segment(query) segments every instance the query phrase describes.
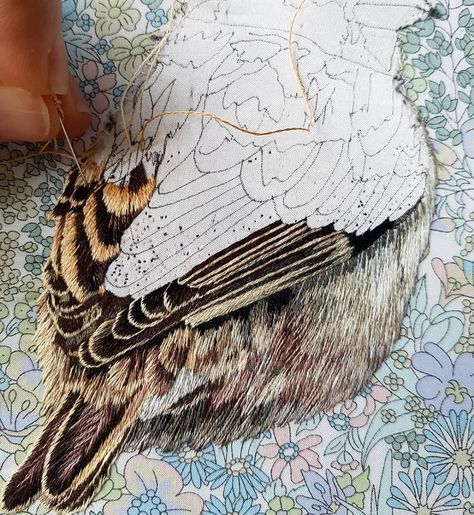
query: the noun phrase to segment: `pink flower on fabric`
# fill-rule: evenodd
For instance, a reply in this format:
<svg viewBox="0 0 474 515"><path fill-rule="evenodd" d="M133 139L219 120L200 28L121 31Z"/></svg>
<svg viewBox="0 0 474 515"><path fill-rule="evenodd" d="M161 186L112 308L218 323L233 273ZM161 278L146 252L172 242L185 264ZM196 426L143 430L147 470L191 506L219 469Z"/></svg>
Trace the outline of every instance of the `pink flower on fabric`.
<svg viewBox="0 0 474 515"><path fill-rule="evenodd" d="M172 513L176 515L197 515L202 512L203 500L199 495L191 492L183 492L183 480L172 466L163 461L149 458L139 454L129 459L125 467L126 492L117 499L106 503L103 509L104 515L113 515L120 514L139 515L143 513Z"/></svg>
<svg viewBox="0 0 474 515"><path fill-rule="evenodd" d="M355 460L349 452L344 450L338 455L336 459L331 462L331 467L336 469L342 471L343 473L352 471L356 469L360 465L359 461Z"/></svg>
<svg viewBox="0 0 474 515"><path fill-rule="evenodd" d="M323 468L319 460L319 454L313 449L321 443L322 439L320 435L312 435L298 440L292 439L290 426L286 425L282 427L274 430L274 436L277 443L261 444L257 453L266 458L277 458L272 467L271 472L272 481L283 476L284 472L289 472L292 483L299 483L303 481L303 471L308 471L312 468Z"/></svg>
<svg viewBox="0 0 474 515"><path fill-rule="evenodd" d="M113 89L116 84L116 78L115 74L109 74L99 75L99 69L97 63L93 61L87 61L82 68L82 72L84 79L80 81L80 88L87 102L90 102L93 108L99 115L109 108L110 102L106 93Z"/></svg>
<svg viewBox="0 0 474 515"><path fill-rule="evenodd" d="M328 416L336 412L344 415L346 419L351 427L360 428L367 424L371 415L375 412L377 403L385 404L391 395L390 391L373 378L362 388L355 399L349 399L328 412Z"/></svg>

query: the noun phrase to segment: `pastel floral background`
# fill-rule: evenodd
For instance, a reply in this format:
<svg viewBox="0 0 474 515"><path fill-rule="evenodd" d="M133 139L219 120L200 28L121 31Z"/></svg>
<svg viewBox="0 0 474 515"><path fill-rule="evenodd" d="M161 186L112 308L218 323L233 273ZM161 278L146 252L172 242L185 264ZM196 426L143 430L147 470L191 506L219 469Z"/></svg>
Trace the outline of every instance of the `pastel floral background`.
<svg viewBox="0 0 474 515"><path fill-rule="evenodd" d="M92 505L84 512L91 515L188 513L253 515L352 514L388 515L410 513L421 515L474 513L474 65L474 0L442 0L435 8L434 18L405 30L400 36L407 60L400 80L407 96L419 106L420 115L426 123L439 163L438 199L431 237L431 249L420 269L418 282L402 326L402 335L385 364L356 397L304 423L271 430L252 441L236 442L224 448L211 445L198 452L185 446L173 455L154 448L142 454L123 453ZM55 155L39 156L36 145L0 145L0 486L23 459L40 428L41 373L35 352L36 301L41 290L40 273L51 247L53 224L45 218L62 188L71 162ZM85 150L102 120L117 104L128 80L155 44L166 23L169 5L159 0L63 0L64 30L70 64L94 113L93 129L83 141L74 142L78 152ZM45 514L48 510L35 503L25 514Z"/></svg>

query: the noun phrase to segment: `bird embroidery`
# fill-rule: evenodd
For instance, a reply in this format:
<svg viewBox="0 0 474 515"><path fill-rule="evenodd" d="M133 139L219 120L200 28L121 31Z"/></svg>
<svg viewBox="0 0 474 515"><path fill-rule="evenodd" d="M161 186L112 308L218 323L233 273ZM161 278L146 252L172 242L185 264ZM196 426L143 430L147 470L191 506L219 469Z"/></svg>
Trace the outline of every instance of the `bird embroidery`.
<svg viewBox="0 0 474 515"><path fill-rule="evenodd" d="M125 125L118 114L103 136L103 145L85 171L73 167L63 193L51 214L57 224L51 256L44 270L45 291L39 301L38 349L43 366L45 427L34 447L4 488L2 500L5 511L19 510L37 497L53 510L71 512L86 506L105 479L110 466L124 448L154 446L173 451L185 443L194 448L254 436L272 426L306 418L356 394L384 360L398 332L427 242L434 190L434 165L422 126L394 82L401 64L396 31L429 15L430 4L417 1L307 0L294 26L293 40L288 38L288 25L298 6L289 0L194 0L180 3L179 18L146 81L134 92ZM300 93L287 58L292 49L306 94ZM306 129L277 132L278 127Z"/></svg>

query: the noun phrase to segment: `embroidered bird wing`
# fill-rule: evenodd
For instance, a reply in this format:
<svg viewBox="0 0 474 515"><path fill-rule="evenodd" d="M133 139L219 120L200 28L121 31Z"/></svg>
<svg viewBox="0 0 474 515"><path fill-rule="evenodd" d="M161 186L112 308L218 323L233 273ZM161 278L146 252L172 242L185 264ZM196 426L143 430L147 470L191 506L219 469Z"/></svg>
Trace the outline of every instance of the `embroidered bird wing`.
<svg viewBox="0 0 474 515"><path fill-rule="evenodd" d="M105 274L109 265L120 252L119 239L133 219L145 206L154 189L154 178L148 178L142 165L138 165L122 185L108 183L99 177L92 177L87 183L76 168L70 173L63 195L50 216L58 221L51 256L45 270L45 294L42 303L54 328L56 344L68 355L80 358L81 366L94 368L110 362L133 349L148 343L181 324L194 327L243 308L273 294L300 283L311 276L346 261L381 235L386 227L359 238L334 231L331 227L313 231L303 222L288 225L277 221L210 258L187 274L138 299L116 297L104 289Z"/></svg>
<svg viewBox="0 0 474 515"><path fill-rule="evenodd" d="M158 344L160 335L166 335L173 328L183 324L190 327L195 327L227 315L283 290L296 285L324 270L344 262L354 255L356 249L348 236L329 230L310 230L304 222L291 225L276 223L252 235L211 258L184 276L138 299L133 299L128 306L118 313L115 319L103 323L88 340L80 346L80 361L87 367L101 366L139 346L149 343Z"/></svg>
<svg viewBox="0 0 474 515"><path fill-rule="evenodd" d="M242 309L258 301L301 283L320 273L345 262L370 246L393 225L389 222L361 236L351 235L336 231L330 226L323 229L310 229L304 221L293 224L274 223L251 235L210 258L183 276L137 299L115 297L104 289L104 278L107 265L119 251L117 241L136 211L146 203L146 196L151 194L153 179L147 179L143 168L140 164L132 173L127 187L114 185L113 200L108 197L110 184L92 185L87 201L76 204L83 186L66 187L65 194L53 213L59 220L52 256L45 272L49 291L45 303L57 334L57 342L68 354L79 358L80 365L86 368L99 368L116 360L133 350L148 344L157 345L174 329L180 326L196 327ZM70 184L74 184L78 177L77 170L71 175ZM109 231L112 227L116 231L115 235Z"/></svg>
<svg viewBox="0 0 474 515"><path fill-rule="evenodd" d="M45 303L65 350L75 355L79 349L83 366L96 366L109 361L181 323L195 326L244 307L274 293L298 283L314 274L344 261L355 253L355 239L327 228L323 230L310 230L304 222L288 225L277 222L255 233L211 258L180 278L138 299L114 297L104 289L104 277L107 266L118 253L120 235L138 210L145 205L154 183L153 179L147 179L143 167L139 166L131 173L128 186L111 185L103 181L93 182L86 189L77 170L72 172L62 198L52 213L58 224L50 261L45 270L47 293ZM110 185L114 188L111 199Z"/></svg>
<svg viewBox="0 0 474 515"><path fill-rule="evenodd" d="M416 204L424 192L431 157L421 126L394 81L402 65L397 42L397 30L427 15L428 4L414 0L403 2L321 1L307 0L295 20L292 50L311 107L305 102L292 65L288 41L290 23L296 11L296 2L270 2L209 0L188 3L184 15L167 40L145 85L136 92L133 114L127 122L131 132L131 149L120 118L111 133L113 150L103 152L107 180L114 182L126 176L141 161L149 175L156 174L157 189L149 203L123 236L120 255L108 270L106 288L118 296L132 295L137 298L176 279L215 254L251 234L275 222L293 223L305 220L310 229L334 225L334 229L362 234L389 220L396 220ZM312 111L311 131L290 131L261 137L236 130L235 126L258 133L283 128L306 128ZM153 117L162 113L184 111L211 113L235 125L229 125L203 115L179 114ZM272 17L264 15L270 8Z"/></svg>

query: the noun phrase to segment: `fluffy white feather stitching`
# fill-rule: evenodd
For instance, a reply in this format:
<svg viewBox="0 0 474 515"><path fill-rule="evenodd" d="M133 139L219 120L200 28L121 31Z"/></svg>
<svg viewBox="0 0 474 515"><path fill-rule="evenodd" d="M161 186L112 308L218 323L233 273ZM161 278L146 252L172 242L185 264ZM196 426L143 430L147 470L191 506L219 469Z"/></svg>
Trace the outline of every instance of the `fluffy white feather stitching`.
<svg viewBox="0 0 474 515"><path fill-rule="evenodd" d="M312 229L333 224L336 230L362 234L386 221L397 219L414 207L424 192L427 173L431 163L430 152L414 109L397 89L397 78L402 62L396 31L425 17L432 5L420 0L307 0L296 18L292 40L295 61L313 113L302 95L290 60L288 28L299 2L295 0L191 0L181 3L180 18L161 51L143 91L136 91L134 116L128 121L131 144L118 117L108 137L113 144L103 147L108 181L120 181L142 160L148 173L156 175L158 187L147 208L136 218L123 237L120 254L107 273L107 288L116 295L140 297L181 275L229 245L278 220L291 223L305 219ZM146 122L164 111L205 111L253 132L273 131L282 127L308 127L312 129L261 136L250 135L209 117L187 114L163 116Z"/></svg>

